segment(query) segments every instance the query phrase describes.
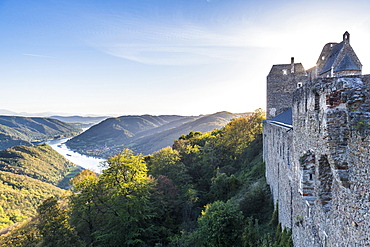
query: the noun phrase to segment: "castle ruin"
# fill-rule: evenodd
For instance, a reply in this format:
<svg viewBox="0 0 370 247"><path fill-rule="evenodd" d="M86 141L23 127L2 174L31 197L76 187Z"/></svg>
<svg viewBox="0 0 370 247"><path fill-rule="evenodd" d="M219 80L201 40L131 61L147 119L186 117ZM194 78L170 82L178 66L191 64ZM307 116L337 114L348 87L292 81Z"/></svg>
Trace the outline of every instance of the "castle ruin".
<svg viewBox="0 0 370 247"><path fill-rule="evenodd" d="M370 95L370 75L362 75L362 65L350 44L350 34L345 32L341 43L329 43L325 45L314 67L306 71L301 63L294 63L294 57L289 64L274 65L267 77L267 118L263 126L264 150L264 160L266 164L266 178L273 195L274 202L279 204L278 210L279 220L283 226L292 229L294 246L370 246Z"/></svg>

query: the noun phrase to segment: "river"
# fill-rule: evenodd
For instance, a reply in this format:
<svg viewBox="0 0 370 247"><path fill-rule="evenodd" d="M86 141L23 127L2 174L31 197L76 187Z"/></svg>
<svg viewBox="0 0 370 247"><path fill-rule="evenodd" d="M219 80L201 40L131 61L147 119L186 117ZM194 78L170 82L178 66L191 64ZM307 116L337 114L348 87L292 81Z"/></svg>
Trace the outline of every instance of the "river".
<svg viewBox="0 0 370 247"><path fill-rule="evenodd" d="M83 155L77 152L73 151L66 146L65 142L72 138L65 138L61 139L57 139L44 142L49 145L56 151L75 164L89 170L99 173L101 173L102 169L100 163L105 161L105 159L99 158Z"/></svg>

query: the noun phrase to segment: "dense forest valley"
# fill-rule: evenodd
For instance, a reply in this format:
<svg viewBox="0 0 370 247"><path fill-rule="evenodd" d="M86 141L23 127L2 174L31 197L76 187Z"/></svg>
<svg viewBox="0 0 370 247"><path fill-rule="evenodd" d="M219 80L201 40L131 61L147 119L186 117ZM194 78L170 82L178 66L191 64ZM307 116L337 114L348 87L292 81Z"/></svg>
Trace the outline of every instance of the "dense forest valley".
<svg viewBox="0 0 370 247"><path fill-rule="evenodd" d="M172 147L167 147L145 156L126 149L107 159L103 173L97 174L88 170L81 170L53 152L48 145L42 145L30 147L20 146L1 151L0 170L2 197L0 208L0 246L162 246L200 247L243 246L292 246L291 233L280 226L273 205L270 192L264 177L265 168L262 159L262 122L265 114L260 110L256 110L253 114L233 119L223 127L208 132L192 131L179 137L173 143ZM70 188L66 188L69 180ZM20 166L19 159L24 163Z"/></svg>

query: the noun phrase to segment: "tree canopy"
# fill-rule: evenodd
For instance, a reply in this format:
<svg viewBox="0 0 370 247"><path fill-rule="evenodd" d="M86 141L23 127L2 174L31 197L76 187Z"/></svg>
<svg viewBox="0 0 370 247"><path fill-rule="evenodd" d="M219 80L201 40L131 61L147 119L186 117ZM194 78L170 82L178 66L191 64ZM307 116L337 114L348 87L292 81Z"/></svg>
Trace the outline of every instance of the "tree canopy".
<svg viewBox="0 0 370 247"><path fill-rule="evenodd" d="M204 133L193 131L176 139L172 147L167 147L144 157L126 149L108 159L102 174L98 175L88 170L83 171L71 180L73 188L64 197L47 199L39 208L39 214L33 222L34 244L61 243L59 237L65 236L65 241L74 242L75 246L178 246L186 247L227 246L291 246L290 233L274 223L270 223L273 212L270 192L264 178L264 165L262 161L262 122L264 115L261 109L249 116L234 119L223 128ZM2 237L2 241L18 239L14 232Z"/></svg>

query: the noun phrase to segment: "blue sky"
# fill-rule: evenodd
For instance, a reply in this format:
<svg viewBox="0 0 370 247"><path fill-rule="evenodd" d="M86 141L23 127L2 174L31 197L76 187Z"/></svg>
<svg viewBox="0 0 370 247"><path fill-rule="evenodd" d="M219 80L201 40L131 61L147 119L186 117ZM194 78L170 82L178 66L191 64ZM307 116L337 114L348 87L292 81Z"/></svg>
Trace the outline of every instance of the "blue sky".
<svg viewBox="0 0 370 247"><path fill-rule="evenodd" d="M18 112L50 112L87 115L170 114L193 115L213 113L218 111L247 112L265 106L265 81L272 64L288 63L293 55L296 62L302 62L306 69L314 66L324 44L330 42L341 42L344 31L349 31L351 35L351 44L362 62L364 73L369 73L370 61L370 51L368 47L370 40L370 2L357 0L349 1L329 1L209 0L4 0L0 0L0 28L1 32L0 47L0 69L1 87L0 108Z"/></svg>

